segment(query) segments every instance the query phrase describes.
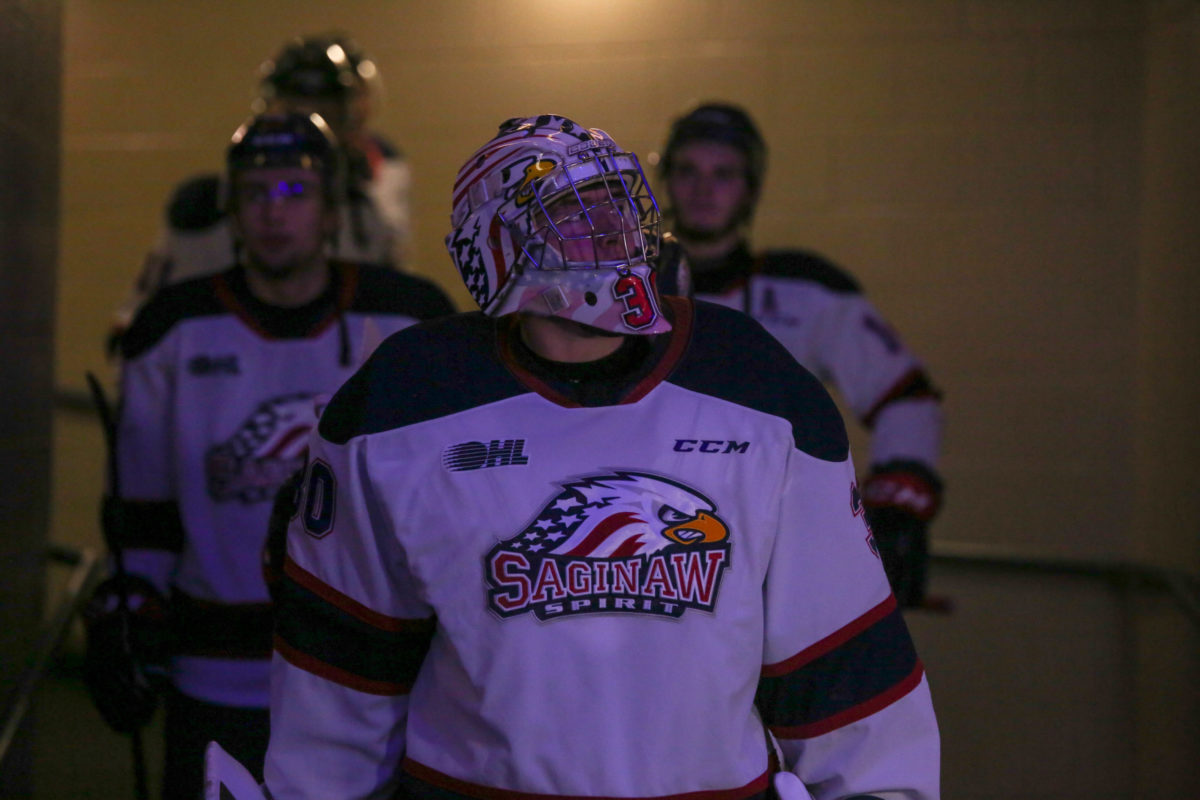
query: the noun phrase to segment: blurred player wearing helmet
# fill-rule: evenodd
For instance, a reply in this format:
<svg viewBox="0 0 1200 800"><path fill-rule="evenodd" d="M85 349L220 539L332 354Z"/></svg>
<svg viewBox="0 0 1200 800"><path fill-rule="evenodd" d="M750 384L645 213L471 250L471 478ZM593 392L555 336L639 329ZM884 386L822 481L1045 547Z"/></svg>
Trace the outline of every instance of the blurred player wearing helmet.
<svg viewBox="0 0 1200 800"><path fill-rule="evenodd" d="M463 164L453 188L447 250L481 310L414 326L390 336L326 406L310 441L279 592L266 788L273 799L388 797L660 797L767 798L782 768L819 798L937 798L939 743L927 682L863 519L845 429L828 392L757 324L739 311L681 297L660 297L655 287L661 235L658 208L637 160L603 131L548 114L510 120ZM804 796L794 781L784 795Z"/></svg>
<svg viewBox="0 0 1200 800"><path fill-rule="evenodd" d="M255 113L295 111L319 114L329 125L343 150L342 182L337 209L341 217L337 236L328 240L330 256L355 263L403 268L412 237L409 207L410 169L404 155L388 140L369 126L380 79L376 65L347 34L335 32L296 38L285 43L277 54L260 66L259 96L254 105ZM144 264L131 294L117 312L109 344L112 348L136 311L148 297L166 285L222 270L232 258L233 238L221 200L222 191L218 174L191 176L176 187L166 205L164 225Z"/></svg>
<svg viewBox="0 0 1200 800"><path fill-rule="evenodd" d="M260 114L237 130L227 150L226 196L239 259L219 272L165 287L142 307L122 340L121 400L115 451L120 494L106 497L106 538L123 559L123 573L100 584L88 608L87 682L99 710L113 728L124 733L144 725L153 710L138 674L147 671L165 677L165 755L162 797L194 799L200 795L204 746L214 739L260 775L267 740L272 611L261 560L272 500L279 486L303 464L303 442L314 423L316 398L333 392L383 337L419 320L452 313L450 302L430 282L390 270L329 260L325 241L337 234L342 152L328 125L315 113ZM129 648L120 641L122 604L132 610L141 640Z"/></svg>
<svg viewBox="0 0 1200 800"><path fill-rule="evenodd" d="M942 483L937 469L942 425L941 398L921 363L870 303L855 280L823 257L805 250L751 251L746 234L760 196L766 169L766 146L755 124L743 108L724 103L704 103L673 121L660 165L670 203L672 227L687 254L695 296L743 310L761 322L805 366L833 386L862 425L871 432L869 463L862 489L869 520L894 591L905 607L919 607L924 603L928 554L927 527L941 505Z"/></svg>
<svg viewBox="0 0 1200 800"><path fill-rule="evenodd" d="M351 37L339 31L293 39L274 59L262 65L261 104L265 109L292 109L318 113L327 120L345 149L347 164L347 213L343 221L346 238L344 258L402 266L410 243L411 225L409 210L410 171L406 159L390 141L369 127L381 80L377 66Z"/></svg>

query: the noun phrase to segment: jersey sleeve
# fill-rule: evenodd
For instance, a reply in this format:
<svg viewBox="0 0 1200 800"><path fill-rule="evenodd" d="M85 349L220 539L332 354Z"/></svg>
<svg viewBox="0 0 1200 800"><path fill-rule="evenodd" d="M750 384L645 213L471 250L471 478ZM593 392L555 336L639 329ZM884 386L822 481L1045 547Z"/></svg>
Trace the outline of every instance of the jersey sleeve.
<svg viewBox="0 0 1200 800"><path fill-rule="evenodd" d="M396 267L404 268L411 259L414 239L412 216L410 211L411 171L407 160L396 153L381 158L369 187L368 192L386 226L392 232L392 258Z"/></svg>
<svg viewBox="0 0 1200 800"><path fill-rule="evenodd" d="M851 460L823 461L796 450L790 463L781 510L782 519L765 585L766 624L763 668L756 701L763 719L780 744L786 767L803 781L816 800L831 800L859 795L931 799L939 796L939 736L924 671L888 584L864 518Z"/></svg>
<svg viewBox="0 0 1200 800"><path fill-rule="evenodd" d="M872 431L870 462L875 464L901 460L917 461L935 470L940 446L942 426L941 398L922 364L868 299L859 292L844 292L831 296L820 311L820 324L816 327L821 345L811 350L820 361L815 370L829 379L844 399L856 418Z"/></svg>
<svg viewBox="0 0 1200 800"><path fill-rule="evenodd" d="M296 515L290 524L283 582L280 586L271 681L271 735L265 769L266 784L275 800L299 800L303 798L371 798L392 796L398 763L404 754L408 695L427 650L434 626L431 609L420 599L386 519L374 499L369 472L369 443L364 436L334 445L314 431Z"/></svg>
<svg viewBox="0 0 1200 800"><path fill-rule="evenodd" d="M122 362L120 400L116 434L116 473L111 478L105 505L105 534L112 549L121 551L128 573L148 579L164 596L169 592L168 583L184 541L183 527L180 515L172 454L172 425L175 385L170 353L172 339L168 336L152 347Z"/></svg>

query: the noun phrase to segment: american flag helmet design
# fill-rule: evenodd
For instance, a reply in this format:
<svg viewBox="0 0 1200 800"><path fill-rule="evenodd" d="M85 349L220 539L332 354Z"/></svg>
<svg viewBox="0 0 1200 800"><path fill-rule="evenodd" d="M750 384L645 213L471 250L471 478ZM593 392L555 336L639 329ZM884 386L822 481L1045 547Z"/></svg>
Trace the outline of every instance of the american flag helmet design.
<svg viewBox="0 0 1200 800"><path fill-rule="evenodd" d="M661 238L660 212L635 154L622 151L606 132L550 114L505 121L494 138L472 155L459 171L452 195L452 228L444 242L471 295L487 315L500 316L518 311L565 318L609 331L627 334L661 333L671 328L661 313L653 275Z"/></svg>

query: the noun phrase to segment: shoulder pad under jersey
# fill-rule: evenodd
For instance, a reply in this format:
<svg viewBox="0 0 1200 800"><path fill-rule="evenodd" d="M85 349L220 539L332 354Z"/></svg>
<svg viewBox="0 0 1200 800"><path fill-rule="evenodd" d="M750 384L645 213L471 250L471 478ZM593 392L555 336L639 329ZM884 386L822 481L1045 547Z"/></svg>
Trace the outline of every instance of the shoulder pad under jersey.
<svg viewBox="0 0 1200 800"><path fill-rule="evenodd" d="M671 383L787 420L791 425L795 445L800 450L820 460L843 461L848 455L849 441L840 413L825 387L753 318L738 311L703 301L694 301L695 314L689 347L668 379Z"/></svg>
<svg viewBox="0 0 1200 800"><path fill-rule="evenodd" d="M319 434L331 443L342 444L359 435L378 433L442 417L530 391L509 372L496 356L496 321L480 312L468 312L423 322L395 332L376 348L363 366L338 390L324 410L319 421Z"/></svg>
<svg viewBox="0 0 1200 800"><path fill-rule="evenodd" d="M228 309L217 299L212 287L213 275L206 275L166 286L158 291L139 309L127 331L121 336L121 355L127 360L132 359L152 348L179 323L187 319L228 313Z"/></svg>
<svg viewBox="0 0 1200 800"><path fill-rule="evenodd" d="M821 255L809 251L788 249L790 250L768 250L760 256L759 272L765 276L788 278L811 281L838 293L862 293L861 286L850 274Z"/></svg>

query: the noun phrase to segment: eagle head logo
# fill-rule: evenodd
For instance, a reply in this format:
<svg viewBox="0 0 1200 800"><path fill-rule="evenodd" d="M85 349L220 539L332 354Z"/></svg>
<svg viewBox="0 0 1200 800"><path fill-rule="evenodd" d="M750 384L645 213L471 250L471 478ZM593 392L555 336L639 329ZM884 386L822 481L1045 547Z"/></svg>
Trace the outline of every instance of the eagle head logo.
<svg viewBox="0 0 1200 800"><path fill-rule="evenodd" d="M542 552L558 555L597 557L643 555L674 546L687 547L724 541L728 536L728 528L716 514L715 504L703 494L680 483L660 476L630 471L615 471L611 474L592 476L562 484L562 491L543 507L530 525L508 544L515 546L540 547Z"/></svg>

